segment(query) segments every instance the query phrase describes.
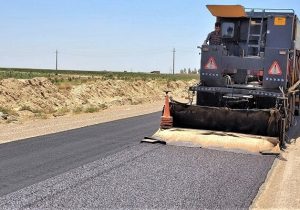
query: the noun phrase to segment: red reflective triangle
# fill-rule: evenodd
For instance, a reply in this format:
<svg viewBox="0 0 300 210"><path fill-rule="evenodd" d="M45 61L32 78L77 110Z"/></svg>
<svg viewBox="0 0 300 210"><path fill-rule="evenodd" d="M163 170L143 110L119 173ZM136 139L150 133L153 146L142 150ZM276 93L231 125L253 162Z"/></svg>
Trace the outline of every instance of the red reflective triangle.
<svg viewBox="0 0 300 210"><path fill-rule="evenodd" d="M274 61L271 66L268 72L269 75L282 75L282 71L280 67L278 62L276 61Z"/></svg>
<svg viewBox="0 0 300 210"><path fill-rule="evenodd" d="M214 58L212 57L211 56L208 60L207 64L204 66L204 69L207 69L214 70L218 68Z"/></svg>

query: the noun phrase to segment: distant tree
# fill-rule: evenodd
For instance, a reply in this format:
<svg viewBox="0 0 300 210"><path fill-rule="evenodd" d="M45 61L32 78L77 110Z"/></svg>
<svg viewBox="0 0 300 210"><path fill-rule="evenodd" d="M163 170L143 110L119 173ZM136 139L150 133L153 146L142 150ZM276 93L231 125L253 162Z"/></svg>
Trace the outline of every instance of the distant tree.
<svg viewBox="0 0 300 210"><path fill-rule="evenodd" d="M186 69L188 68L184 68L180 70L180 74L198 74L199 72L200 71L196 68L192 69L190 68Z"/></svg>
<svg viewBox="0 0 300 210"><path fill-rule="evenodd" d="M193 69L192 74L197 74L198 72L198 71L195 67L194 70Z"/></svg>

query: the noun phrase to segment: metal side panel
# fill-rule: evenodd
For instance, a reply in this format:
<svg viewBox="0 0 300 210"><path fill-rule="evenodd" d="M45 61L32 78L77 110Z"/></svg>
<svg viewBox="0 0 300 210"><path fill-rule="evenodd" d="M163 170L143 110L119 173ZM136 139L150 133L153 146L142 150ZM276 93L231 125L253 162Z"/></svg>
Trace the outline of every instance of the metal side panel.
<svg viewBox="0 0 300 210"><path fill-rule="evenodd" d="M300 22L298 18L296 18L295 25L295 31L296 29L295 34L295 44L294 44L296 49L300 50Z"/></svg>
<svg viewBox="0 0 300 210"><path fill-rule="evenodd" d="M286 49L270 48L266 48L265 52L264 69L263 83L263 87L267 89L279 89L277 88L281 86L281 87L286 88L287 86L287 75L288 55L288 50Z"/></svg>
<svg viewBox="0 0 300 210"><path fill-rule="evenodd" d="M264 62L264 58L258 57L259 56L246 57L228 56L223 56L222 60L222 64L223 68L228 70L235 69L246 69L255 70L259 70L263 69Z"/></svg>
<svg viewBox="0 0 300 210"><path fill-rule="evenodd" d="M223 78L221 72L222 74L222 60L223 46L219 45L221 46L208 46L202 47L201 65L200 76L200 77L203 82L204 83L209 86L223 86ZM206 51L203 50L205 47Z"/></svg>
<svg viewBox="0 0 300 210"><path fill-rule="evenodd" d="M293 41L292 39L292 35L294 20L294 16L292 15L273 15L268 18L268 25L266 37L266 47L273 48L282 48L291 49Z"/></svg>

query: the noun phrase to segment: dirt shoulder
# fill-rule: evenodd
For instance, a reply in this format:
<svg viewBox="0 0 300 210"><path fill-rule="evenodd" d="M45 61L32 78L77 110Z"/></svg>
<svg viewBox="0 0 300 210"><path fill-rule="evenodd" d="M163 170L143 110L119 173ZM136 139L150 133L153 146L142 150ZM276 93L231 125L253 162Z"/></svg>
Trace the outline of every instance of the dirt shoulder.
<svg viewBox="0 0 300 210"><path fill-rule="evenodd" d="M295 142L288 146L287 150L281 154L280 158L276 159L271 170L270 171L265 183L262 186L257 196L252 205L252 209L300 209L300 170L300 137Z"/></svg>
<svg viewBox="0 0 300 210"><path fill-rule="evenodd" d="M132 105L127 105L110 108L101 111L96 113L85 113L74 115L67 115L54 118L46 119L39 119L29 120L24 123L14 124L15 123L4 124L0 124L0 144L27 138L49 134L87 126L100 123L141 115L150 113L162 110L163 100L155 102L146 104Z"/></svg>

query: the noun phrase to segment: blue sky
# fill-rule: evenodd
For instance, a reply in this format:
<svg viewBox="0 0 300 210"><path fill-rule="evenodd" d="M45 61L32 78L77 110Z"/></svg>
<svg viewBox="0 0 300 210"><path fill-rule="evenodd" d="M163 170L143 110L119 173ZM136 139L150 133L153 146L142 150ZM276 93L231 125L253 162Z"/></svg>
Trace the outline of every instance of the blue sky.
<svg viewBox="0 0 300 210"><path fill-rule="evenodd" d="M126 70L136 72L141 71L148 72L154 70L159 70L163 72L170 72L172 65L172 49L176 47L176 69L199 67L199 56L196 46L202 44L208 32L212 31L215 18L207 11L205 4L240 4L246 7L267 8L293 8L300 16L300 5L299 0L271 1L254 0L248 1L221 0L217 1L213 0L208 1L200 0L47 0L0 0L1 5L0 20L0 67L51 68L55 68L55 50L58 49L58 69L103 70L122 71Z"/></svg>

